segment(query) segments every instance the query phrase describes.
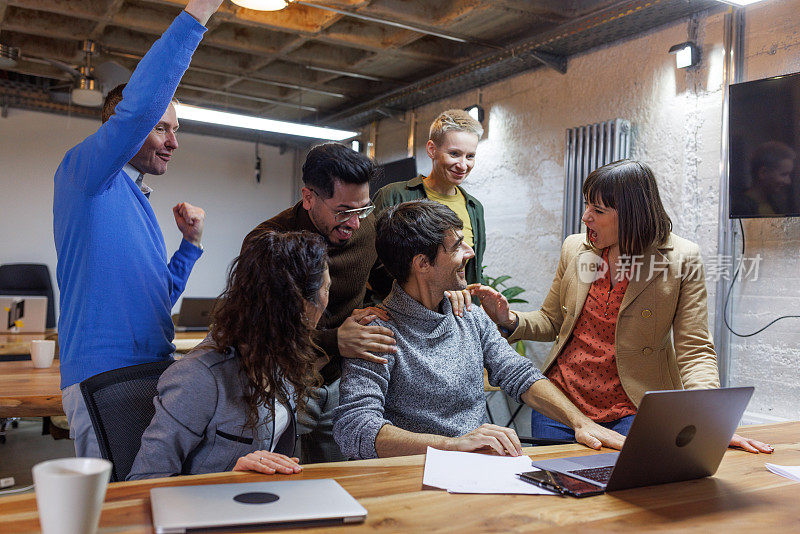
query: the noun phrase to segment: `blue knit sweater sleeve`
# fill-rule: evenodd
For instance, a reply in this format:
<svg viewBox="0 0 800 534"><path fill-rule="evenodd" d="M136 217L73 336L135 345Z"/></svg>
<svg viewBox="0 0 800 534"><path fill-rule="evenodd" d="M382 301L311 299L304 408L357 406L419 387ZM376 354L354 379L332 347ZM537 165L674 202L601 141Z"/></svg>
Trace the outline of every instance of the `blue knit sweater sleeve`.
<svg viewBox="0 0 800 534"><path fill-rule="evenodd" d="M198 44L207 29L186 12L182 12L140 61L123 93L123 99L117 106L114 115L95 132L69 152L62 163L62 176L72 177L72 187L90 196L104 192L122 167L136 154L151 130L155 127L169 104Z"/></svg>
<svg viewBox="0 0 800 534"><path fill-rule="evenodd" d="M168 265L171 278L170 296L171 304L174 306L178 299L185 289L191 271L195 263L203 253L202 249L182 239L179 247L172 257Z"/></svg>

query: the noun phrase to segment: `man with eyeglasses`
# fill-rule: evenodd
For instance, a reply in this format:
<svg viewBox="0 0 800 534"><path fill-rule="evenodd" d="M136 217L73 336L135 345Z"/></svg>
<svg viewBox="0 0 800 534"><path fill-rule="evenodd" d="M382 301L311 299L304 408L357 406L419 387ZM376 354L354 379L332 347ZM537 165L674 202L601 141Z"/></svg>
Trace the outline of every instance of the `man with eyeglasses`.
<svg viewBox="0 0 800 534"><path fill-rule="evenodd" d="M369 196L369 183L379 168L367 157L337 143L326 143L311 148L302 169L302 200L295 205L259 225L253 232L265 229L280 231L311 231L321 235L327 240L331 283L329 304L318 324L315 341L331 359L322 370L324 385L316 391L318 398L309 400L307 413L299 415L302 463L344 460L332 436L332 413L339 403L339 379L341 372L341 358L358 358L380 363L386 362L375 353L393 353L395 343L392 331L382 326L364 326L377 317L389 319L384 311L374 308L359 309L363 302L368 282L377 259L375 248L375 218ZM378 291L384 295L391 289L382 286Z"/></svg>

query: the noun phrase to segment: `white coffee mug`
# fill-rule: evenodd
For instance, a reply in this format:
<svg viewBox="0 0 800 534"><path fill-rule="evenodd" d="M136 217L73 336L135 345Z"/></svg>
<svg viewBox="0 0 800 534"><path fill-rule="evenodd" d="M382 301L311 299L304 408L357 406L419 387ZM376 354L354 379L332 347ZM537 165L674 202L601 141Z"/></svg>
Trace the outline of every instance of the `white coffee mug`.
<svg viewBox="0 0 800 534"><path fill-rule="evenodd" d="M35 465L32 471L40 523L43 534L94 534L97 529L101 510L110 476L112 465L108 460L96 458L63 458L42 462Z"/></svg>
<svg viewBox="0 0 800 534"><path fill-rule="evenodd" d="M55 341L51 340L34 340L30 342L30 352L34 368L47 368L51 366L54 358L55 348Z"/></svg>

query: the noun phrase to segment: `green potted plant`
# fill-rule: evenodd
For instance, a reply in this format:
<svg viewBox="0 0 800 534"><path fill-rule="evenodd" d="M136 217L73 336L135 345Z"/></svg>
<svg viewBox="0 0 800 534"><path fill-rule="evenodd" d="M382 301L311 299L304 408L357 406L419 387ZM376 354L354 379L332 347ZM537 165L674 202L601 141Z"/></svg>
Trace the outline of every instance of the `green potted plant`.
<svg viewBox="0 0 800 534"><path fill-rule="evenodd" d="M482 284L491 287L502 294L508 300L509 304L518 303L527 303L528 301L518 297L527 290L515 285L512 286L507 283L512 277L508 275L503 275L496 277L491 277L486 274L487 267L483 265ZM515 350L523 356L526 356L526 350L523 341L517 341L514 346Z"/></svg>

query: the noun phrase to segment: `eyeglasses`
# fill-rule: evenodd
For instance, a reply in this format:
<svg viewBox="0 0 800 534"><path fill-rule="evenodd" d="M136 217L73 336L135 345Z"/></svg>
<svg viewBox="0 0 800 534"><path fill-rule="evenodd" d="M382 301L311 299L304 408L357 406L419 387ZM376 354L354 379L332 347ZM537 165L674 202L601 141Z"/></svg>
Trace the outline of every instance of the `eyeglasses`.
<svg viewBox="0 0 800 534"><path fill-rule="evenodd" d="M349 221L354 215L361 219L365 218L374 211L375 205L371 203L367 206L360 208L336 211L329 207L322 196L313 189L309 188L313 193L319 197L325 206L332 211L334 215L334 219L336 223L343 223Z"/></svg>

